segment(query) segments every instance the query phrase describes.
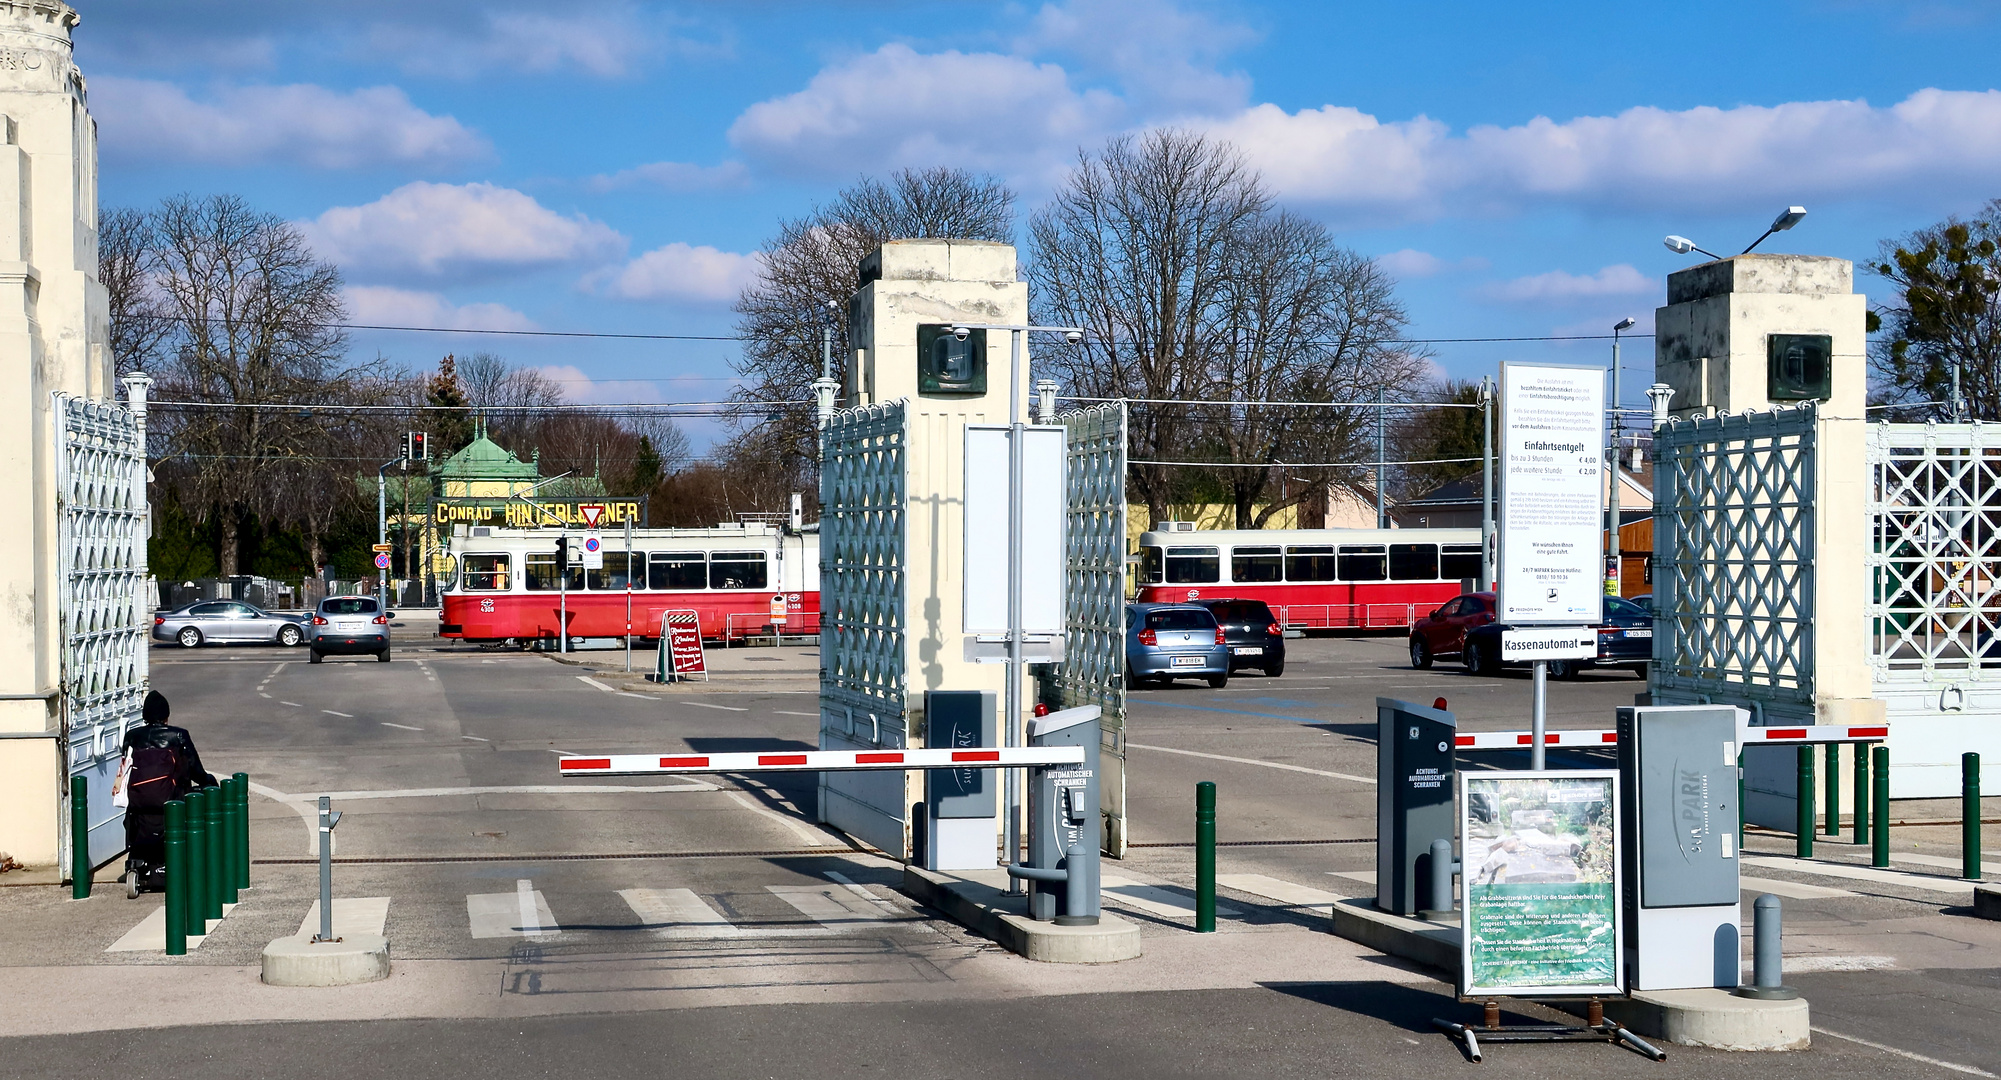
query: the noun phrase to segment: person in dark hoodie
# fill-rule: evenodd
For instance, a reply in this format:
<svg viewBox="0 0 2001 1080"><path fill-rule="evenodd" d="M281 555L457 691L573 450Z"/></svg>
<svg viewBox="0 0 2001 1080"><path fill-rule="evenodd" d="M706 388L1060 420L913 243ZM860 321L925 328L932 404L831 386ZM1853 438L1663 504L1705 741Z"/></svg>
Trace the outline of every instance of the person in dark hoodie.
<svg viewBox="0 0 2001 1080"><path fill-rule="evenodd" d="M143 724L128 731L123 744L129 763L119 781L129 794L125 818L128 853L126 880L128 896L164 889L164 804L197 789L217 785L217 779L205 770L188 730L168 724L171 712L168 700L156 690L148 693L142 705Z"/></svg>

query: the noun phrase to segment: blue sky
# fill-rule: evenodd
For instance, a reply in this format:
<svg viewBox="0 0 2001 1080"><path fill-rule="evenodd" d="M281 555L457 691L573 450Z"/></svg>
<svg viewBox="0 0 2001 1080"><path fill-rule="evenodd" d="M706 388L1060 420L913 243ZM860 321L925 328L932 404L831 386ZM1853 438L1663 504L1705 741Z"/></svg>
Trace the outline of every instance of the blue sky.
<svg viewBox="0 0 2001 1080"><path fill-rule="evenodd" d="M1879 241L2001 197L2001 6L1989 0L1654 4L1321 3L1080 0L1043 4L857 2L529 3L459 0L380 6L238 1L74 0L84 20L74 33L100 128L104 205L145 205L168 193L231 191L302 224L320 252L343 266L356 321L399 325L727 335L730 301L779 218L800 214L858 176L906 165L958 164L1005 175L1033 209L1081 148L1158 123L1200 128L1241 147L1287 205L1328 222L1343 241L1393 270L1419 338L1600 333L1630 313L1647 332L1668 271L1687 263L1659 243L1671 231L1725 254L1743 247L1789 202L1808 206L1807 221L1764 248L1868 259ZM728 391L730 342L632 342L362 333L355 345L424 368L445 351L493 351L551 371L582 401L708 400ZM1507 358L1592 362L1607 352L1596 343L1435 346L1443 371L1476 378Z"/></svg>

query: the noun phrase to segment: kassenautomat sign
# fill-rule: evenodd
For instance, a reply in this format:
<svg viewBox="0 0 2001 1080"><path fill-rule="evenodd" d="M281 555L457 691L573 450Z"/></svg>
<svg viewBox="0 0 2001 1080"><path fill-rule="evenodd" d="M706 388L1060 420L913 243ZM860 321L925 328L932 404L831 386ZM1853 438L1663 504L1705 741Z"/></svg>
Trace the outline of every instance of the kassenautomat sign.
<svg viewBox="0 0 2001 1080"><path fill-rule="evenodd" d="M642 500L615 500L600 498L578 498L559 501L539 499L532 504L521 500L509 500L505 502L435 502L433 514L434 523L442 526L458 524L518 528L561 526L586 529L589 523L580 508L584 505L603 506L603 512L598 521L598 528L623 527L628 518L637 528L644 520L644 505Z"/></svg>

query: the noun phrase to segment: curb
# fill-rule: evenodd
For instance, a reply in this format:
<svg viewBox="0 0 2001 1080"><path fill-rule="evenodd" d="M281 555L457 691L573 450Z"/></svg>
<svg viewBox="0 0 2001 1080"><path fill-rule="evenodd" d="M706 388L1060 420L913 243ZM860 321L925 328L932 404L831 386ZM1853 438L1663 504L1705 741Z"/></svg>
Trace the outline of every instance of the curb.
<svg viewBox="0 0 2001 1080"><path fill-rule="evenodd" d="M353 985L386 979L392 973L388 941L384 936L367 934L347 934L331 942L317 943L308 935L295 935L274 940L263 950L261 982L273 986L318 987Z"/></svg>
<svg viewBox="0 0 2001 1080"><path fill-rule="evenodd" d="M1055 963L1107 963L1136 958L1142 954L1140 927L1110 913L1101 914L1098 926L1062 926L1033 920L1008 908L1023 909L1026 899L1005 896L999 888L973 879L905 865L901 891L921 903L934 908L969 929L1030 960Z"/></svg>
<svg viewBox="0 0 2001 1080"><path fill-rule="evenodd" d="M2001 920L2001 886L1990 884L1981 884L1974 887L1972 911L1976 917L1993 920Z"/></svg>

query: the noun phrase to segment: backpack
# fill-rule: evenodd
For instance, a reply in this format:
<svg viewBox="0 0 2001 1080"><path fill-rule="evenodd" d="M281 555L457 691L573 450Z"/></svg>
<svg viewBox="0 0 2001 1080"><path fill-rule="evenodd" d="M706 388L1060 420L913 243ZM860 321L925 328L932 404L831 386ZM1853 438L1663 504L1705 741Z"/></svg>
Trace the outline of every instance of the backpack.
<svg viewBox="0 0 2001 1080"><path fill-rule="evenodd" d="M173 749L162 747L148 747L133 750L127 785L129 793L129 809L158 809L177 797L181 770L180 756Z"/></svg>

